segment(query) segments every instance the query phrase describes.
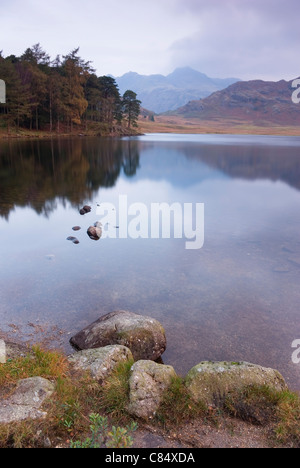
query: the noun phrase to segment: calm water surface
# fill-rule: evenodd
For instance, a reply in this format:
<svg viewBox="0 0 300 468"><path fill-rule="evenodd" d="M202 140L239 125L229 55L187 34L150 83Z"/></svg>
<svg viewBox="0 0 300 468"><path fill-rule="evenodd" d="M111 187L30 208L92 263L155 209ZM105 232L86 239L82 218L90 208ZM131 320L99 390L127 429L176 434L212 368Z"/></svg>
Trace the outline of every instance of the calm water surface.
<svg viewBox="0 0 300 468"><path fill-rule="evenodd" d="M292 363L292 342L300 337L300 138L292 137L197 135L147 135L139 138L120 140L94 139L78 139L29 142L13 141L0 143L0 329L14 337L37 341L47 337L50 343L70 351L68 341L71 335L104 314L120 308L157 318L166 328L168 344L163 360L182 374L202 360L243 360L277 368L284 376L293 389L300 391L300 366ZM205 244L201 250L185 250L185 239L102 239L96 243L86 235L87 228L97 220L97 205L107 201L118 207L119 194L127 195L129 204L139 202L149 206L154 202L205 203ZM92 207L91 213L81 217L79 210L84 203ZM68 236L78 237L77 245L67 240ZM83 229L74 233L71 228L77 224Z"/></svg>

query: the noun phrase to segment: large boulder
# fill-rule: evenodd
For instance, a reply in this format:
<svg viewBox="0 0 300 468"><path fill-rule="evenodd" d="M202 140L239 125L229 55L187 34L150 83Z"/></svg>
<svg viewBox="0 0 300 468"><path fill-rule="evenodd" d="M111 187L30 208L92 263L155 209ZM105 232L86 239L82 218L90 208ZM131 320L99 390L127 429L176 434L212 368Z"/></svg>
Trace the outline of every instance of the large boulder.
<svg viewBox="0 0 300 468"><path fill-rule="evenodd" d="M230 393L242 390L249 386L267 386L279 391L287 389L287 385L279 372L273 369L261 367L261 366L245 362L209 362L205 361L198 364L189 371L185 379L186 385L192 397L196 401L202 401L209 405L217 405L221 404L226 396Z"/></svg>
<svg viewBox="0 0 300 468"><path fill-rule="evenodd" d="M22 421L28 419L40 419L45 417L48 414L40 409L47 398L49 398L53 393L55 389L54 385L46 379L38 377L24 379L19 381L13 394L8 399L0 401L0 424L5 424Z"/></svg>
<svg viewBox="0 0 300 468"><path fill-rule="evenodd" d="M176 374L173 367L156 363L148 360L141 360L132 365L131 374L129 382L130 388L130 399L127 409L130 414L145 419L150 419L154 417L160 405L165 390L167 390Z"/></svg>
<svg viewBox="0 0 300 468"><path fill-rule="evenodd" d="M96 321L78 333L69 340L73 347L80 350L103 347L108 345L117 344L122 345L129 348L133 354L134 360L156 360L162 355L166 348L166 340L164 328L158 321L150 317L138 315L128 311L121 310L110 313L101 317Z"/></svg>
<svg viewBox="0 0 300 468"><path fill-rule="evenodd" d="M74 368L80 370L89 371L92 377L97 380L102 384L108 378L119 363L125 362L133 359L131 351L124 346L118 345L112 345L100 348L83 350L76 353L68 357L69 362L73 364Z"/></svg>

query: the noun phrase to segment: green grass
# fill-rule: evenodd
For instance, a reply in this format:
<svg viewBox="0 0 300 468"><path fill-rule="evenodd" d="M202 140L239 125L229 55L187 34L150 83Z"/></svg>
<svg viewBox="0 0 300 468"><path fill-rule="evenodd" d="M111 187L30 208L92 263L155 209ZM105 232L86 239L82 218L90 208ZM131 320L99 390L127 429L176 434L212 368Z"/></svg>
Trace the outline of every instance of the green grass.
<svg viewBox="0 0 300 468"><path fill-rule="evenodd" d="M170 387L165 391L158 411L156 415L156 420L164 425L177 425L181 424L185 421L205 416L207 412L207 407L202 403L198 403L194 402L188 392L183 379L177 375L172 381Z"/></svg>
<svg viewBox="0 0 300 468"><path fill-rule="evenodd" d="M119 419L127 416L126 407L129 401L129 380L131 368L134 362L133 360L129 360L118 365L110 377L106 381L102 388L101 403L103 408L115 418Z"/></svg>

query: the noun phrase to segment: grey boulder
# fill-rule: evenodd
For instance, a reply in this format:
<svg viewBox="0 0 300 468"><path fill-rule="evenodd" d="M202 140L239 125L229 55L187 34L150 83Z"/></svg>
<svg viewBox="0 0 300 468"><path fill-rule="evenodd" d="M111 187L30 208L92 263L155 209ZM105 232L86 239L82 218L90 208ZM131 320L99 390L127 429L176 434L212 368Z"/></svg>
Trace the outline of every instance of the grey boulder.
<svg viewBox="0 0 300 468"><path fill-rule="evenodd" d="M74 368L78 370L89 371L92 377L102 383L110 376L118 364L126 361L133 360L132 352L126 347L119 345L112 345L100 348L83 350L76 353L68 357L68 361L73 364Z"/></svg>
<svg viewBox="0 0 300 468"><path fill-rule="evenodd" d="M28 419L41 419L47 416L47 412L41 411L41 407L47 398L49 398L53 393L55 389L54 385L49 381L40 377L34 377L25 379L19 381L13 394L8 399L0 401L0 424L5 424L22 421Z"/></svg>
<svg viewBox="0 0 300 468"><path fill-rule="evenodd" d="M175 371L173 367L156 363L152 361L141 360L132 365L131 374L129 382L130 390L130 400L127 409L130 414L145 419L150 419L154 417L161 403L164 393L168 388L176 375Z"/></svg>
<svg viewBox="0 0 300 468"><path fill-rule="evenodd" d="M217 406L223 402L225 398L229 393L242 390L250 386L267 386L279 391L287 389L287 386L281 374L276 370L245 362L214 362L204 361L192 368L188 373L185 379L186 385L192 397L196 401L201 401L209 405Z"/></svg>
<svg viewBox="0 0 300 468"><path fill-rule="evenodd" d="M143 359L156 361L162 355L166 348L166 340L164 328L158 321L152 318L121 310L110 313L101 317L90 325L78 333L70 339L70 343L74 348L79 350L103 347L108 345L117 344L122 345L130 349L135 360L139 360Z"/></svg>

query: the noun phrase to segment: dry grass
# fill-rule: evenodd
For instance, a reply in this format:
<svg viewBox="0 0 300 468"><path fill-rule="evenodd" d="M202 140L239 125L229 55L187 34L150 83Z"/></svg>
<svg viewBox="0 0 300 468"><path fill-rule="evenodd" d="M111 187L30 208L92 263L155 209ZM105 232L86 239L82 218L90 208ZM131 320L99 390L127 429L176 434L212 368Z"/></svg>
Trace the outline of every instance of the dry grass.
<svg viewBox="0 0 300 468"><path fill-rule="evenodd" d="M269 124L264 126L252 124L248 122L238 121L227 121L221 120L207 121L203 121L193 118L189 119L174 115L171 116L165 115L154 116L154 122L151 121L140 116L138 123L139 125L139 131L142 133L164 133L199 134L245 134L268 135L300 136L300 130L299 126L278 126Z"/></svg>

